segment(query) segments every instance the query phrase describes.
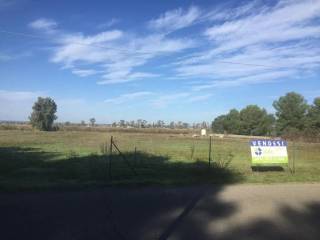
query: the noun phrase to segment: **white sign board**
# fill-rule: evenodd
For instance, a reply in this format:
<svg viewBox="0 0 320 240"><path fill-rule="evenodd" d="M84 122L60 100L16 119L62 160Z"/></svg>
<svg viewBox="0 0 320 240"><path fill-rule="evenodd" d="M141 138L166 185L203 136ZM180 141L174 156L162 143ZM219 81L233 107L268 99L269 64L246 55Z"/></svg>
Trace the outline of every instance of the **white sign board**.
<svg viewBox="0 0 320 240"><path fill-rule="evenodd" d="M287 146L287 142L283 140L273 140L259 139L255 139L250 142L251 153L252 159L252 164L255 165L264 165L283 164L287 164L288 162Z"/></svg>

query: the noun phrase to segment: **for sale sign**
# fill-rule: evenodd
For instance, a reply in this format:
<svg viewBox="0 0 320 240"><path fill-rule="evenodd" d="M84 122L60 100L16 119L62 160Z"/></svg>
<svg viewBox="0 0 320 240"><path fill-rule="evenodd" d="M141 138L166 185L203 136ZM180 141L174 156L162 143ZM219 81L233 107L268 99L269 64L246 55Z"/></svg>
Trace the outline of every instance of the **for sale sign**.
<svg viewBox="0 0 320 240"><path fill-rule="evenodd" d="M252 165L269 165L284 164L288 164L287 143L286 141L282 140L274 140L258 139L254 139L256 140L251 140L250 145L251 147Z"/></svg>

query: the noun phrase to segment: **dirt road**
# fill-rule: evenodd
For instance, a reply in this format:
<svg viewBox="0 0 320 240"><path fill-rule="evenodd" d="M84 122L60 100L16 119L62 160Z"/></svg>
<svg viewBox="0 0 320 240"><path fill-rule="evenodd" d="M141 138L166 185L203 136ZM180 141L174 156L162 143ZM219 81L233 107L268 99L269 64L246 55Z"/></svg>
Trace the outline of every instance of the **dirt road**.
<svg viewBox="0 0 320 240"><path fill-rule="evenodd" d="M269 239L320 239L320 184L278 184L276 185L247 185L213 186L166 188L160 187L137 189L118 189L110 188L98 191L68 192L0 194L0 238L5 240L10 239L54 240L71 239L128 239L199 239L203 240L210 239L256 239L260 240Z"/></svg>

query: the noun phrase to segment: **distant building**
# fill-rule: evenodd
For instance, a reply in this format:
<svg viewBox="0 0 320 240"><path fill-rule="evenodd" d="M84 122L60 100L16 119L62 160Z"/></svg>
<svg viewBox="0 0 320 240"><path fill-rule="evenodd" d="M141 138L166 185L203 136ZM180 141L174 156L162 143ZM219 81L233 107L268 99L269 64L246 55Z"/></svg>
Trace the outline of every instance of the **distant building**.
<svg viewBox="0 0 320 240"><path fill-rule="evenodd" d="M204 129L201 129L201 136L207 136L206 129L202 128Z"/></svg>

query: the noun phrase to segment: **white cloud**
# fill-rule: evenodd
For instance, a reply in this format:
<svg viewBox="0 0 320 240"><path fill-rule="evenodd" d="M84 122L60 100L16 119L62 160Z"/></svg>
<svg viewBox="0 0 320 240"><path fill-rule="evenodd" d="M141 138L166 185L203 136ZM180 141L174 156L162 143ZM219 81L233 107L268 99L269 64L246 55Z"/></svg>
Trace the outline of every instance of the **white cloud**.
<svg viewBox="0 0 320 240"><path fill-rule="evenodd" d="M206 18L212 21L212 26L205 30L204 35L207 39L209 46L205 51L193 53L187 56L180 58L175 64L178 77L207 80L207 84L202 84L193 88L196 89L207 89L217 87L232 87L242 85L254 84L277 81L281 79L290 79L300 74L312 71L319 69L320 63L320 45L318 44L320 37L320 26L316 20L320 17L320 0L309 0L307 1L279 1L275 6L257 5L256 2L241 6L241 9L220 11L218 16L211 15L211 19L207 14ZM236 17L231 17L229 12L237 12Z"/></svg>
<svg viewBox="0 0 320 240"><path fill-rule="evenodd" d="M253 45L254 44L280 43L288 41L309 38L320 38L320 29L319 25L315 25L310 21L320 16L320 1L307 0L309 1L280 1L274 8L270 8L266 11L258 12L254 15L252 15L232 21L227 21L222 24L215 25L209 28L205 31L205 35L211 40L218 44L218 47L214 53L218 54L225 51L233 51L239 48Z"/></svg>
<svg viewBox="0 0 320 240"><path fill-rule="evenodd" d="M259 11L263 11L264 8L260 6L261 2L262 1L251 1L246 4L235 7L231 6L230 3L227 2L222 5L217 7L213 10L209 11L202 16L203 21L224 21L229 20L236 19L240 17L251 15L255 12Z"/></svg>
<svg viewBox="0 0 320 240"><path fill-rule="evenodd" d="M53 20L44 18L40 18L30 23L29 26L30 27L36 30L42 30L47 32L48 33L53 33L56 28L59 25Z"/></svg>
<svg viewBox="0 0 320 240"><path fill-rule="evenodd" d="M112 19L106 22L100 24L96 27L99 29L109 28L120 22L120 20L116 18L112 18Z"/></svg>
<svg viewBox="0 0 320 240"><path fill-rule="evenodd" d="M257 74L250 76L241 77L232 79L233 80L218 80L210 82L206 84L198 85L193 86L191 90L198 91L215 88L238 87L236 86L247 85L258 84L278 81L287 77L297 74L297 71L291 70L283 70L285 71L280 71L274 72L276 71Z"/></svg>
<svg viewBox="0 0 320 240"><path fill-rule="evenodd" d="M32 28L41 30L47 33L55 29L55 35L53 39L55 44L53 56L51 58L51 62L62 64L64 69L71 69L72 73L82 77L96 74L100 75L98 84L113 84L153 78L160 74L149 71L143 71L136 69L145 65L153 59L158 57L181 52L187 49L193 48L196 44L194 40L183 38L172 38L160 33L154 33L139 35L128 33L118 30L106 31L91 35L85 35L82 33L68 33L58 30L56 22L46 19L39 19L29 24ZM176 29L188 26L196 19L200 12L197 7L191 7L187 12L179 10L165 14L160 22L160 20L155 25L165 27L165 22L169 25L169 19L174 20L174 14L179 14L175 16L181 18L175 27ZM82 68L86 65L91 65L95 63L95 70L86 70ZM117 21L113 18L109 24L113 24Z"/></svg>
<svg viewBox="0 0 320 240"><path fill-rule="evenodd" d="M113 30L100 33L95 35L85 36L82 34L71 34L60 36L57 42L59 46L55 48L53 56L51 60L56 63L62 63L65 68L77 68L77 64L99 64L100 69L97 73L101 73L101 80L97 83L102 84L109 84L122 83L142 79L154 78L159 74L148 72L143 72L135 70L136 67L143 66L152 59L166 54L170 54L179 52L192 47L196 44L192 40L168 38L163 35L157 34L149 35L145 37L137 37L126 34L118 30ZM72 72L79 75L79 71ZM123 47L125 44L126 48Z"/></svg>
<svg viewBox="0 0 320 240"><path fill-rule="evenodd" d="M201 14L200 8L193 6L186 11L185 11L181 8L176 9L174 10L168 11L161 15L159 18L151 20L148 24L149 28L157 30L161 30L169 32L184 28L189 26L195 23L200 16Z"/></svg>
<svg viewBox="0 0 320 240"><path fill-rule="evenodd" d="M103 102L107 103L114 104L119 104L134 100L135 99L141 98L152 95L154 93L146 91L140 91L142 92L137 92L125 94L120 95L120 96L115 98L107 99Z"/></svg>
<svg viewBox="0 0 320 240"><path fill-rule="evenodd" d="M318 71L320 64L320 28L319 24L320 12L320 0L284 0L268 4L258 1L252 1L235 7L230 4L221 5L212 9L201 9L196 6L192 6L187 9L180 8L168 11L147 22L149 31L137 33L119 30L105 31L96 34L88 35L81 33L63 33L58 31L56 22L46 19L39 19L29 25L40 30L56 29L55 44L52 62L60 64L69 69L75 74L83 77L97 74L98 84L112 84L123 83L158 77L161 73L157 72L148 65L153 60L163 56L168 57L166 66L173 74L166 79L184 79L185 84L199 80L199 86L229 87L275 81L284 78L289 79L306 72ZM194 28L199 34L190 33L193 37L179 37L168 34L174 31L195 25L200 24L203 28ZM117 20L112 18L108 24L113 25Z"/></svg>
<svg viewBox="0 0 320 240"><path fill-rule="evenodd" d="M64 39L63 37L63 42L68 43L74 43L86 45L103 43L115 40L120 38L123 36L123 32L119 30L113 30L109 31L106 31L99 33L95 35L89 36L84 36L81 34L67 35ZM105 46L101 46L102 49Z"/></svg>
<svg viewBox="0 0 320 240"><path fill-rule="evenodd" d="M112 84L129 82L133 81L138 80L153 78L159 76L159 75L151 73L143 72L136 72L132 73L124 71L121 71L117 72L112 72L111 74L107 74L103 76L106 80L98 81L98 84L102 85L105 84Z"/></svg>
<svg viewBox="0 0 320 240"><path fill-rule="evenodd" d="M52 58L52 61L58 63L63 63L69 65L75 62L80 61L91 63L97 63L105 61L113 56L113 49L109 50L108 46L102 44L118 39L122 37L122 31L116 30L110 31L102 32L98 34L90 36L83 36L83 34L70 34L61 36L58 38L58 42L59 46L55 48L55 52Z"/></svg>
<svg viewBox="0 0 320 240"><path fill-rule="evenodd" d="M98 73L99 73L98 71L91 69L72 69L72 73L81 77L86 77L97 74Z"/></svg>
<svg viewBox="0 0 320 240"><path fill-rule="evenodd" d="M278 42L298 39L308 37L319 37L319 26L314 26L308 21L320 16L320 1L307 0L309 1L281 1L273 8L269 8L268 11L258 12L254 15L252 15L237 20L224 22L223 24L212 26L205 31L205 35L210 39L220 44L221 42L232 41L227 46L243 47L252 44L263 42ZM224 50L230 50L227 48L221 48Z"/></svg>

